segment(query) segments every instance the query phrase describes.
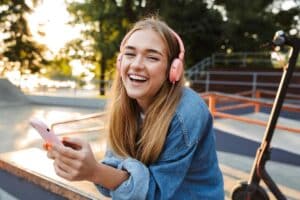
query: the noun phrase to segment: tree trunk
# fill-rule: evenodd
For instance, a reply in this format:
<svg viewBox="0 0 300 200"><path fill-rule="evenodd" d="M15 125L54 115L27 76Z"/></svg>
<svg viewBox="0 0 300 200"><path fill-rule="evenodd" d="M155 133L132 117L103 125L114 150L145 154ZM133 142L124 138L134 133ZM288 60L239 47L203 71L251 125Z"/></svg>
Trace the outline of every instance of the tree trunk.
<svg viewBox="0 0 300 200"><path fill-rule="evenodd" d="M135 22L136 20L136 16L132 9L132 7L133 1L131 0L126 0L124 4L124 7L126 15L128 18L130 22Z"/></svg>
<svg viewBox="0 0 300 200"><path fill-rule="evenodd" d="M104 55L101 59L100 67L101 65L100 76L99 91L100 95L105 95L105 68L106 58L104 58Z"/></svg>

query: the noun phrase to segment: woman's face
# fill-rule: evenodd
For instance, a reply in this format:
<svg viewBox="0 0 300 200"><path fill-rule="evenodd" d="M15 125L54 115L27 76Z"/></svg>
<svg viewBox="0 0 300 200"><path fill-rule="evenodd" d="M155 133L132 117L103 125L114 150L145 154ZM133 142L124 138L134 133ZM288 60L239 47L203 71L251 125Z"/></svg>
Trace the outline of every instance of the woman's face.
<svg viewBox="0 0 300 200"><path fill-rule="evenodd" d="M132 34L125 43L122 54L123 54L121 64L121 74L122 80L127 92L128 96L136 100L144 111L146 110L161 87L166 80L167 60L167 50L164 42L160 36L155 31L147 29L148 30L138 30L132 33Z"/></svg>

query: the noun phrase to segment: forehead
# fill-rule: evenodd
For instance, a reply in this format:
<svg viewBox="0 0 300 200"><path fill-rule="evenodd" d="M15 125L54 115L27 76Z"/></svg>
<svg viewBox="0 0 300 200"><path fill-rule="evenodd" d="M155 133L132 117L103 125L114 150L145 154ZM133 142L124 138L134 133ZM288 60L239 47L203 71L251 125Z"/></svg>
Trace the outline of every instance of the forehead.
<svg viewBox="0 0 300 200"><path fill-rule="evenodd" d="M132 33L129 37L125 43L125 49L126 47L126 46L135 47L133 48L144 50L151 49L164 53L166 52L166 45L160 34L151 29L147 29L145 30L138 30Z"/></svg>

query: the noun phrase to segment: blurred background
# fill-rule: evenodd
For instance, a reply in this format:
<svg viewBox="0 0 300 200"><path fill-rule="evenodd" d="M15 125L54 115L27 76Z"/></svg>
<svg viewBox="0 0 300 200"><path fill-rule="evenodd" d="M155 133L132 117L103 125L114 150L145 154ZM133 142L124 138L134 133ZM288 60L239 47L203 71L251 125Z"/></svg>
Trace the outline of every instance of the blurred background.
<svg viewBox="0 0 300 200"><path fill-rule="evenodd" d="M275 31L282 30L293 36L300 36L300 0L262 0L258 1L246 0L242 1L230 0L112 0L2 0L0 4L0 77L5 77L27 93L41 93L78 96L83 95L105 95L109 87L115 71L115 62L121 39L125 35L131 24L142 17L152 14L157 14L171 26L183 39L186 49L186 68L187 80L191 79L195 69L203 71L214 70L272 71L282 67L287 57L288 50L282 50L276 53L266 44L271 41ZM194 88L201 90L200 86Z"/></svg>
<svg viewBox="0 0 300 200"><path fill-rule="evenodd" d="M288 37L300 37L300 0L143 0L0 0L0 153L13 152L25 151L33 147L42 148L43 141L35 130L29 126L29 119L35 117L43 120L60 136L81 137L90 141L92 148L99 159L103 156L106 146L105 130L106 118L103 114L112 80L114 79L116 57L119 52L119 44L131 25L140 18L152 15L158 15L170 25L181 37L185 45L185 73L186 85L199 92L207 103L214 117L214 124L217 152L225 182L226 200L237 181L244 180L248 178L257 149L260 145L283 70L288 61L291 49L287 47L275 48L270 45L276 31L283 30ZM300 60L298 59L288 91L278 124L272 150L273 154L267 169L289 199L300 199L300 156L299 152L300 136L299 122L300 118ZM6 178L0 178L0 198L12 200L27 198L16 192L14 183L9 187ZM30 152L29 156L21 156L20 167L27 166L31 169L42 164L39 159L31 161L26 158L34 158ZM38 167L45 170L42 174L53 174L53 168ZM45 153L36 155L46 160ZM26 190L26 186L21 186L21 192ZM56 180L62 180L54 176Z"/></svg>

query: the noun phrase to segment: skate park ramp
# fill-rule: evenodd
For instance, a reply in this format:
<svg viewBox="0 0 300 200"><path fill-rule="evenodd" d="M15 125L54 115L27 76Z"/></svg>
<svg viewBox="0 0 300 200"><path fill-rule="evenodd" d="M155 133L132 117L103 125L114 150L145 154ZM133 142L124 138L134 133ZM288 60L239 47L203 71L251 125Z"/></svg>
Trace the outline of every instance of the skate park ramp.
<svg viewBox="0 0 300 200"><path fill-rule="evenodd" d="M2 106L17 105L28 104L29 102L28 98L23 94L21 90L14 85L8 80L3 78L0 78L0 106Z"/></svg>

